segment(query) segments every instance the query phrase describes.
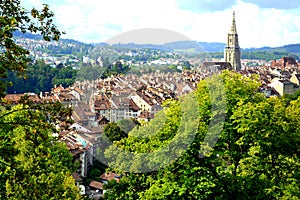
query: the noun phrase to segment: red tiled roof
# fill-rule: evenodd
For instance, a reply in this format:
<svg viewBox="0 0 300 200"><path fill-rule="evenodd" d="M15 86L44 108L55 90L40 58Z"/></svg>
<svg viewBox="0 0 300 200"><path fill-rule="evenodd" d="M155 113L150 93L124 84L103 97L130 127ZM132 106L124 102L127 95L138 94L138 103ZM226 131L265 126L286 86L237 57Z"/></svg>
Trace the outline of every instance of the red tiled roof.
<svg viewBox="0 0 300 200"><path fill-rule="evenodd" d="M83 95L83 92L80 88L76 87L73 89L81 95Z"/></svg>
<svg viewBox="0 0 300 200"><path fill-rule="evenodd" d="M27 94L8 94L2 99L8 103L15 104L19 103L19 102L21 98L22 97L26 95ZM34 94L35 95L28 95L29 99L33 101L35 103L41 103L42 101L40 97L38 95Z"/></svg>
<svg viewBox="0 0 300 200"><path fill-rule="evenodd" d="M108 100L98 100L98 99L94 101L94 109L97 110L106 110L110 108L111 107Z"/></svg>
<svg viewBox="0 0 300 200"><path fill-rule="evenodd" d="M96 181L91 181L89 185L89 186L94 188L103 190L103 183Z"/></svg>

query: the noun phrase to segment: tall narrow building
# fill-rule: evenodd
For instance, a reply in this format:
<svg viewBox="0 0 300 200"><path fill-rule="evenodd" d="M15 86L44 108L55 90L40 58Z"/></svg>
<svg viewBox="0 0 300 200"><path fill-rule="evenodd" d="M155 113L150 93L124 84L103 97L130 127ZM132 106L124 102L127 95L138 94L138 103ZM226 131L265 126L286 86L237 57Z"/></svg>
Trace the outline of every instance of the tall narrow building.
<svg viewBox="0 0 300 200"><path fill-rule="evenodd" d="M224 51L224 58L225 62L229 62L232 66L234 70L238 71L241 70L241 66L240 55L241 55L240 50L238 39L238 36L236 28L235 16L235 12L233 12L233 17L231 29L227 37L227 44Z"/></svg>

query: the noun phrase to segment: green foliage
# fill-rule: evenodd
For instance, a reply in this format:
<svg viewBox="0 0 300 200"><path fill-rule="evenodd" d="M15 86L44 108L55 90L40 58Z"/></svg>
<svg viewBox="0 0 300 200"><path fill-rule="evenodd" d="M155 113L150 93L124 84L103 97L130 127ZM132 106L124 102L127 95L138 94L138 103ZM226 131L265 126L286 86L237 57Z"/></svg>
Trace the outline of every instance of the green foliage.
<svg viewBox="0 0 300 200"><path fill-rule="evenodd" d="M118 123L112 122L110 123L104 127L104 133L106 137L108 137L109 140L113 142L114 141L118 141L122 139L122 138L126 138L127 137L127 133L124 132L117 124Z"/></svg>
<svg viewBox="0 0 300 200"><path fill-rule="evenodd" d="M141 125L139 121L134 118L129 118L131 119L126 119L120 120L116 122L118 126L119 126L121 130L125 132L127 135L134 127L139 126Z"/></svg>
<svg viewBox="0 0 300 200"><path fill-rule="evenodd" d="M77 70L75 70L71 67L64 67L61 69L53 69L53 77L51 85L53 86L58 85L62 85L63 87L67 87L72 85L75 81L77 77Z"/></svg>
<svg viewBox="0 0 300 200"><path fill-rule="evenodd" d="M33 92L38 94L40 92L50 92L52 88L56 85L61 85L65 87L72 85L75 81L77 73L77 70L75 70L70 67L65 67L65 66L53 68L52 67L41 62L39 62L32 65L28 65L26 71L26 75L22 76L23 77L18 77L16 73L9 73L7 80L12 83L12 86L7 88L7 93L11 94L16 93L20 94L28 92Z"/></svg>
<svg viewBox="0 0 300 200"><path fill-rule="evenodd" d="M110 164L119 170L141 172L148 171L154 168L160 168L160 166L164 166L171 161L168 159L164 159L164 155L171 153L171 157L182 154L178 148L178 144L186 135L183 134L173 138L176 134L176 130L180 125L180 116L181 112L178 102L175 101L168 104L165 112L160 112L156 114L156 118L148 123L146 126L138 126L128 133L128 137L116 142L107 149L106 154L110 160Z"/></svg>
<svg viewBox="0 0 300 200"><path fill-rule="evenodd" d="M248 155L243 157L239 163L239 168L237 171L247 182L250 186L254 187L259 183L260 187L255 189L261 197L271 197L275 199L295 199L299 198L300 193L294 191L299 191L299 177L300 173L299 168L300 163L299 156L299 131L297 127L299 124L299 118L297 114L300 104L299 100L292 101L290 106L285 107L283 99L271 98L255 104L249 103L240 107L232 117L237 123L236 130L244 135L236 143L241 147L247 146ZM245 191L250 192L251 188L250 187Z"/></svg>
<svg viewBox="0 0 300 200"><path fill-rule="evenodd" d="M274 60L280 59L285 56L290 56L296 58L294 59L299 59L299 54L291 53L289 52L291 51L287 51L284 49L280 49L278 50L253 50L249 51L245 50L242 50L241 54L241 58L244 59L263 60L269 61ZM209 53L210 56L214 58L223 58L224 56L222 52L216 52L214 53Z"/></svg>
<svg viewBox="0 0 300 200"><path fill-rule="evenodd" d="M48 5L44 5L44 6L40 11L34 8L29 11L26 10L20 6L20 0L5 0L1 1L0 14L0 43L1 47L0 58L1 61L0 66L0 77L1 81L0 86L0 97L3 97L5 94L6 87L11 84L10 82L3 80L7 77L9 72L15 72L19 75L25 71L27 64L29 51L17 45L13 39L13 32L18 30L24 33L29 32L37 33L41 33L43 37L46 41L54 40L58 40L61 34L61 32L57 30L56 26L52 23L54 14L50 11Z"/></svg>
<svg viewBox="0 0 300 200"><path fill-rule="evenodd" d="M292 100L297 100L300 95L300 90L296 91L295 93L291 94L285 94L284 96L284 100L287 106L288 105L289 105Z"/></svg>
<svg viewBox="0 0 300 200"><path fill-rule="evenodd" d="M64 143L59 142L56 138L52 137L52 133L57 132L54 125L58 122L70 117L71 111L62 107L60 103L54 103L45 105L41 104L37 105L24 98L22 103L7 110L2 107L0 115L0 138L1 142L0 149L0 172L0 199L80 199L79 193L71 174L75 169L72 160L72 156Z"/></svg>
<svg viewBox="0 0 300 200"><path fill-rule="evenodd" d="M96 169L95 168L93 169L89 172L89 178L91 178L93 180L99 180L100 178L99 179L100 175L104 172L100 171L102 170Z"/></svg>
<svg viewBox="0 0 300 200"><path fill-rule="evenodd" d="M67 123L72 111L63 107L60 103L38 104L34 104L26 97L21 100L20 104L11 108L2 106L0 108L0 180L0 199L80 199L80 196L71 173L75 168L72 161L72 156L64 143L59 142L56 138L52 137L53 133L57 132L55 126L62 122ZM45 41L58 40L61 34L53 23L53 14L45 4L40 11L34 8L28 11L21 7L19 0L5 0L1 1L0 14L0 41L1 45L0 60L0 98L4 97L6 88L11 83L6 79L10 73L22 76L27 67L29 51L17 45L12 37L15 31L41 33ZM48 84L46 80L38 83L43 87ZM41 67L39 70L49 73L49 70Z"/></svg>
<svg viewBox="0 0 300 200"><path fill-rule="evenodd" d="M106 156L115 158L110 167L123 171L126 175L122 178L120 183L113 182L105 186L109 191L105 195L105 199L300 199L299 191L300 163L299 155L300 139L299 125L300 99L293 100L287 105L284 99L276 98L265 98L263 94L257 92L260 85L257 75L249 78L233 72L224 71L222 74L200 82L197 89L194 93L196 97L198 106L194 106L192 98L187 101L190 105L183 103L186 101L169 101L165 103L165 115L159 114L144 127L137 127L130 132L128 137L116 142L106 150ZM185 150L178 158L171 162L170 154L164 154L162 149L175 139L186 134L185 130L180 128L184 121L186 126L191 123L197 129L193 140L186 142L186 137L182 137L181 143L188 142ZM193 114L198 115L195 125L192 121L184 120L184 109L189 110L188 106L192 107L194 112L188 112L189 116ZM148 167L156 170L135 174L134 170L130 173L123 163L131 163L130 169L141 170ZM156 162L165 162L164 168L154 168ZM152 157L151 152L161 152L163 160L160 156ZM120 149L126 152L131 152L134 156L124 153ZM172 151L178 152L169 145Z"/></svg>
<svg viewBox="0 0 300 200"><path fill-rule="evenodd" d="M76 80L81 81L88 80L92 81L93 80L99 79L102 75L103 74L105 69L100 67L101 66L95 65L95 66L93 65L83 64L80 67L79 71L78 69Z"/></svg>
<svg viewBox="0 0 300 200"><path fill-rule="evenodd" d="M128 65L125 65L125 66L119 61L115 62L115 64L108 64L107 61L106 61L103 66L105 70L101 76L101 78L106 78L112 75L124 74L128 72L130 69Z"/></svg>

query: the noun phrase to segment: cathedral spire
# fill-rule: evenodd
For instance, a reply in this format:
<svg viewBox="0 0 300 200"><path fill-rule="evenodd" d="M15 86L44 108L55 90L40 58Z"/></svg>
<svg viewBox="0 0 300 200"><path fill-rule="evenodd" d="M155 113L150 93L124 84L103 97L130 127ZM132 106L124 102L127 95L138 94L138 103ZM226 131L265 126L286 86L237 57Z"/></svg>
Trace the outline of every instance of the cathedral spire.
<svg viewBox="0 0 300 200"><path fill-rule="evenodd" d="M224 57L225 62L229 62L233 68L234 70L238 71L241 69L240 54L240 49L239 45L238 36L236 28L235 13L233 10L233 16L231 29L227 37L227 44L225 48Z"/></svg>
<svg viewBox="0 0 300 200"><path fill-rule="evenodd" d="M237 34L236 26L235 17L235 11L233 11L233 17L232 21L231 32L229 33L233 34Z"/></svg>

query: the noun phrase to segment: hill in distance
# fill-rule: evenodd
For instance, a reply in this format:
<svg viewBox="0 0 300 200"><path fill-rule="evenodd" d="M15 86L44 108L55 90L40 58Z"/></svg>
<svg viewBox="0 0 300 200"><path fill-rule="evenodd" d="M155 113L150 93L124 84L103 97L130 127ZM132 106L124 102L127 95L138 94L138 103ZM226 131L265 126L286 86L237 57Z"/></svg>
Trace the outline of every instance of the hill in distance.
<svg viewBox="0 0 300 200"><path fill-rule="evenodd" d="M123 44L113 44L112 46L118 47L121 48L129 48L136 49L147 48L151 49L162 50L178 52L184 53L185 52L193 53L208 52L221 52L223 51L226 44L224 43L210 43L206 42L186 41L175 41L177 42L172 42L159 45L151 44L137 44L133 43Z"/></svg>
<svg viewBox="0 0 300 200"><path fill-rule="evenodd" d="M122 48L131 48L136 49L147 48L151 49L171 51L178 52L190 52L195 53L206 52L210 53L219 52L223 52L226 45L225 43L211 42L200 42L189 40L191 41L182 41L172 42L160 45L152 44L137 44L133 43L123 44L114 44L110 46L112 46ZM289 53L300 54L300 44L290 44L279 47L272 47L250 48L246 48L241 51L248 52L252 52L261 51L270 52L274 51L283 52ZM27 33L23 34L21 31L17 31L13 33L15 38L26 38L36 40L42 40L42 36L38 34ZM68 43L81 44L86 45L88 44L72 39L61 39L61 41ZM99 43L93 43L89 45L97 46L108 46L110 45L106 43L103 42Z"/></svg>

